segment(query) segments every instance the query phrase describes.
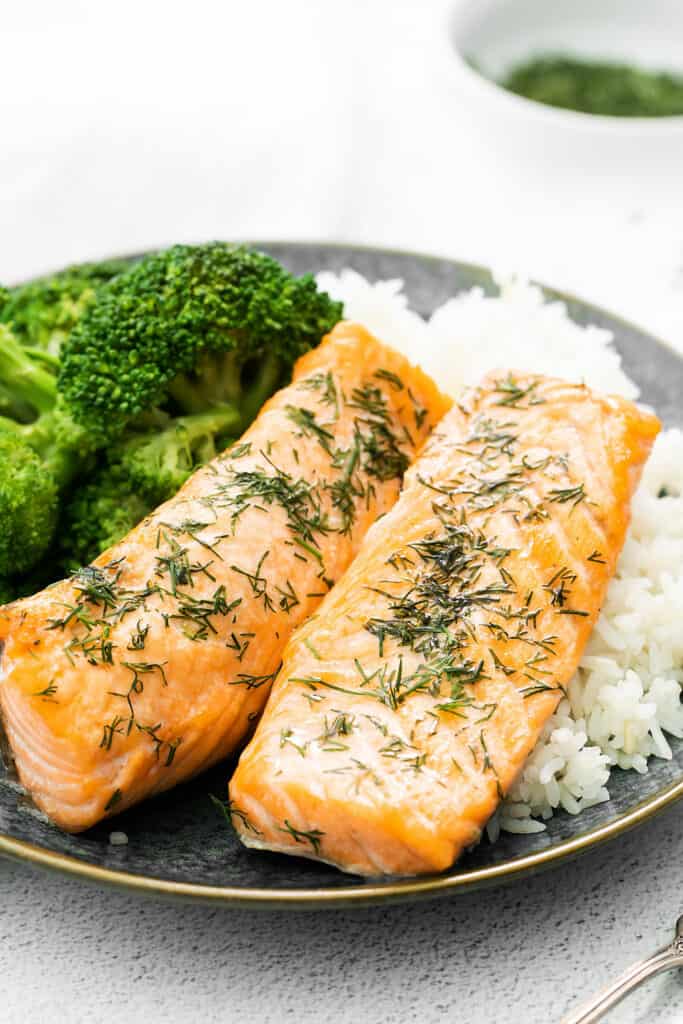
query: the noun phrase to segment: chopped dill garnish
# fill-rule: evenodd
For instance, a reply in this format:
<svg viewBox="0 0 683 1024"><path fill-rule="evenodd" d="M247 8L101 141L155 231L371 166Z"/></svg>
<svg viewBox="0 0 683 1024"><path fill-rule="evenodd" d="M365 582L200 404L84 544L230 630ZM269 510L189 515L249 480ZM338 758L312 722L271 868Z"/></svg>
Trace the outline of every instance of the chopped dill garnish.
<svg viewBox="0 0 683 1024"><path fill-rule="evenodd" d="M378 369L373 376L378 379L387 381L394 391L400 391L404 389L404 385L403 382L399 376L391 371L384 369Z"/></svg>
<svg viewBox="0 0 683 1024"><path fill-rule="evenodd" d="M290 823L288 819L284 819L284 828L279 827L279 831L288 834L298 844L310 844L316 856L320 853L321 841L325 834L324 832L318 829L308 830L300 830L296 828Z"/></svg>
<svg viewBox="0 0 683 1024"><path fill-rule="evenodd" d="M310 640L306 636L303 640L304 646L309 650L316 660L322 660L321 656Z"/></svg>
<svg viewBox="0 0 683 1024"><path fill-rule="evenodd" d="M551 502L565 503L570 502L575 506L585 499L586 496L583 482L573 487L554 489L550 490L548 496Z"/></svg>
<svg viewBox="0 0 683 1024"><path fill-rule="evenodd" d="M547 692L556 691L558 687L539 681L532 685L522 689L519 692L525 699L540 693Z"/></svg>
<svg viewBox="0 0 683 1024"><path fill-rule="evenodd" d="M243 685L250 689L256 689L272 683L277 676L281 666L279 665L272 673L266 674L260 674L238 673L236 678L230 681L228 685Z"/></svg>
<svg viewBox="0 0 683 1024"><path fill-rule="evenodd" d="M229 602L227 599L225 586L219 585L211 597L199 598L188 592L176 592L177 603L176 611L168 615L168 621L174 620L180 622L185 628L185 636L194 641L206 640L210 634L217 635L218 631L211 619L216 616L226 617L241 604L242 598L237 598Z"/></svg>
<svg viewBox="0 0 683 1024"><path fill-rule="evenodd" d="M525 387L521 386L510 373L506 378L495 381L494 391L504 396L494 404L520 409L525 408L521 403L526 399L529 405L542 404L545 400L535 394L538 386L538 380L534 380Z"/></svg>
<svg viewBox="0 0 683 1024"><path fill-rule="evenodd" d="M351 407L356 408L373 417L385 421L389 421L390 415L386 398L381 389L367 382L360 387L353 388L351 395L351 400L346 403Z"/></svg>
<svg viewBox="0 0 683 1024"><path fill-rule="evenodd" d="M251 822L246 813L242 810L231 800L224 802L220 800L212 794L209 794L209 799L230 826L234 828L234 820L240 821L245 830L256 835L262 835L261 831Z"/></svg>
<svg viewBox="0 0 683 1024"><path fill-rule="evenodd" d="M188 550L180 546L175 539L164 532L160 532L157 541L157 547L161 546L162 541L166 544L169 553L156 556L157 567L155 573L158 578L168 574L170 585L171 595L176 595L178 586L194 586L194 575L202 574L211 579L215 579L208 569L212 562L203 564L190 562Z"/></svg>
<svg viewBox="0 0 683 1024"><path fill-rule="evenodd" d="M106 813L114 809L122 799L123 794L120 788L116 788L105 805L104 809L105 813Z"/></svg>
<svg viewBox="0 0 683 1024"><path fill-rule="evenodd" d="M516 670L514 667L506 665L497 654L493 648L488 651L497 670L502 671L505 676L510 676L515 674Z"/></svg>
<svg viewBox="0 0 683 1024"><path fill-rule="evenodd" d="M264 563L270 554L270 550L266 550L260 557L254 572L250 572L234 564L230 566L232 571L246 578L251 588L253 596L259 600L263 600L264 608L268 611L274 611L274 604L268 593L267 586L267 579L260 573Z"/></svg>
<svg viewBox="0 0 683 1024"><path fill-rule="evenodd" d="M277 601L279 608L287 613L294 607L301 603L290 580L287 580L284 587L280 587L279 585L275 585L275 589L279 595Z"/></svg>
<svg viewBox="0 0 683 1024"><path fill-rule="evenodd" d="M292 746L300 755L302 757L306 757L306 748L307 744L300 745L293 739L294 733L292 729L288 727L286 727L280 730L280 749L286 745Z"/></svg>
<svg viewBox="0 0 683 1024"><path fill-rule="evenodd" d="M52 679L45 688L41 690L32 692L32 696L48 698L53 696L57 691L57 687L55 682Z"/></svg>
<svg viewBox="0 0 683 1024"><path fill-rule="evenodd" d="M286 411L288 418L298 427L304 436L315 437L320 445L326 453L331 454L331 443L334 439L334 434L318 423L316 419L313 411L302 407L295 407L288 404Z"/></svg>
<svg viewBox="0 0 683 1024"><path fill-rule="evenodd" d="M232 525L234 530L241 515L250 507L266 509L274 505L281 507L287 516L287 524L295 542L304 550L311 554L322 564L322 557L318 545L318 537L329 533L331 528L326 515L322 509L317 488L302 478L296 479L273 465L273 472L269 473L262 469L233 472L229 480L219 486L216 491L204 497L203 501L214 508L230 508L232 512Z"/></svg>
<svg viewBox="0 0 683 1024"><path fill-rule="evenodd" d="M230 448L227 453L228 457L233 460L239 459L251 453L251 442L243 442L241 443L237 443Z"/></svg>
<svg viewBox="0 0 683 1024"><path fill-rule="evenodd" d="M320 400L323 404L333 406L336 418L339 414L339 397L337 388L332 373L328 372L315 374L308 377L298 383L298 387L308 390L320 392Z"/></svg>
<svg viewBox="0 0 683 1024"><path fill-rule="evenodd" d="M128 646L127 647L128 650L140 650L144 649L146 640L149 630L149 624L143 624L141 620L138 620L135 629L131 632Z"/></svg>

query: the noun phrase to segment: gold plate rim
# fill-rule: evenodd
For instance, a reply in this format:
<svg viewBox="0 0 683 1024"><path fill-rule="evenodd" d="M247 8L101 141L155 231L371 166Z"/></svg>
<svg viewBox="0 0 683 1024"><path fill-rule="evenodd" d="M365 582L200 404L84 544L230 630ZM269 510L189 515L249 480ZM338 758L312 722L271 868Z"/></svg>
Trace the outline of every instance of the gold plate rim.
<svg viewBox="0 0 683 1024"><path fill-rule="evenodd" d="M383 903L411 898L425 898L439 894L467 891L491 886L502 880L513 880L550 867L558 861L570 859L621 835L666 809L683 796L683 778L646 799L612 821L544 850L482 868L436 876L370 883L340 888L274 889L203 885L199 883L180 882L96 866L74 857L58 853L0 833L0 853L14 859L85 880L151 896L173 897L177 899L264 908L320 908Z"/></svg>

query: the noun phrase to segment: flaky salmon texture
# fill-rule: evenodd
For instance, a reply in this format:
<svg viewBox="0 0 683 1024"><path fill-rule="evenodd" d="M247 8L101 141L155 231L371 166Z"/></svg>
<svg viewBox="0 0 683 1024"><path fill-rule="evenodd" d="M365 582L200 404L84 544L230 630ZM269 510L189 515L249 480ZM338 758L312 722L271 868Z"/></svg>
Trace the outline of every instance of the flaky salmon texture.
<svg viewBox="0 0 683 1024"><path fill-rule="evenodd" d="M429 378L358 325L344 323L296 364L293 383L271 399L239 443L192 477L177 495L87 569L31 598L0 609L0 709L20 780L40 809L65 830L77 831L198 773L236 749L262 711L289 635L315 608L350 563L370 525L397 501L403 474L450 403Z"/></svg>
<svg viewBox="0 0 683 1024"><path fill-rule="evenodd" d="M603 397L561 381L506 373L492 374L445 417L407 476L400 501L368 532L358 557L318 610L290 641L264 717L240 760L230 786L229 813L246 845L316 858L361 875L411 875L443 871L479 839L485 823L510 788L572 677L596 620L627 532L631 497L659 427L657 419L621 398Z"/></svg>

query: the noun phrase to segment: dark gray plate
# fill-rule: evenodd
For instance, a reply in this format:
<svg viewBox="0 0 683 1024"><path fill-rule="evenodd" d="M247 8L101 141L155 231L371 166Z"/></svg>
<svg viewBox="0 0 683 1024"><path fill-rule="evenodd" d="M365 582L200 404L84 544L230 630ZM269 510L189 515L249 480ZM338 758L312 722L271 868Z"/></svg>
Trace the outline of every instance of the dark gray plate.
<svg viewBox="0 0 683 1024"><path fill-rule="evenodd" d="M208 800L210 792L224 798L231 765L225 763L208 774L144 804L81 836L69 836L38 820L21 801L0 770L0 852L101 882L127 886L151 894L266 906L316 906L407 899L494 884L572 856L635 825L683 794L683 742L674 743L673 761L653 760L648 776L616 771L610 782L611 800L574 818L563 813L551 819L546 832L525 836L503 835L494 846L484 841L445 875L415 880L363 881L310 861L243 849ZM412 306L426 315L453 294L476 285L494 291L489 271L475 266L408 253L319 244L258 244L296 273L352 267L371 279L403 278ZM668 426L683 424L679 395L683 390L683 359L652 336L610 314L547 288L547 295L566 300L570 314L578 323L593 323L613 331L627 371L641 386L643 399L653 406ZM127 832L129 845L115 848L108 842L112 827Z"/></svg>

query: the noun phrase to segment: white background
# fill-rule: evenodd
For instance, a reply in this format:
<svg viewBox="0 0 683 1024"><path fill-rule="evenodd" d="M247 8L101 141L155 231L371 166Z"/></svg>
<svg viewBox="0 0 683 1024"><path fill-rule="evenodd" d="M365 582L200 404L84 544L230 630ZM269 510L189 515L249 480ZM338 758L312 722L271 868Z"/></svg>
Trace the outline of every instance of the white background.
<svg viewBox="0 0 683 1024"><path fill-rule="evenodd" d="M579 293L647 326L683 349L683 165L641 157L600 174L569 157L560 162L502 144L457 85L443 45L443 0L251 0L88 3L75 0L23 0L2 5L0 76L0 278L9 282L73 261L179 241L213 238L334 239L419 249L526 272L540 280ZM681 814L676 810L610 849L510 890L421 908L291 917L163 907L0 864L0 959L4 989L2 1021L287 1021L553 1021L574 1000L665 939L679 910ZM664 980L613 1017L619 1020L683 1020L683 998L675 980Z"/></svg>
<svg viewBox="0 0 683 1024"><path fill-rule="evenodd" d="M487 122L457 87L444 42L444 0L183 0L119 0L114 4L69 0L23 0L2 6L0 78L0 278L11 280L70 261L176 241L218 237L327 238L415 248L527 271L538 278L598 300L676 340L683 335L683 166L643 154L603 174L585 166L581 152L558 163L546 152L533 155L500 147Z"/></svg>

